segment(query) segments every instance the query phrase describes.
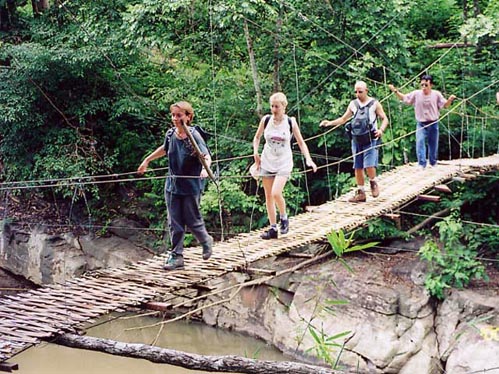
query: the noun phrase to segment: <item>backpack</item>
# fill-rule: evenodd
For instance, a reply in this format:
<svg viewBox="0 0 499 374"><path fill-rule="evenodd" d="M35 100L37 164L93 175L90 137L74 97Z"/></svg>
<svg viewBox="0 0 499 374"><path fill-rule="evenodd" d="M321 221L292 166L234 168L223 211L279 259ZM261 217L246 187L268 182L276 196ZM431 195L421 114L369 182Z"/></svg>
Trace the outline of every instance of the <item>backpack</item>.
<svg viewBox="0 0 499 374"><path fill-rule="evenodd" d="M205 142L207 150L211 157L211 152L209 148L207 143L210 136L202 127L198 125L195 125L190 128L191 134L195 131L202 137ZM170 140L175 131L175 128L171 128L167 131L166 136L168 143L170 143Z"/></svg>
<svg viewBox="0 0 499 374"><path fill-rule="evenodd" d="M374 132L374 122L370 124L369 113L370 107L377 101L373 98L369 103L362 107L361 107L357 99L354 102L356 106L357 110L354 116L350 122L346 127L347 135L355 142L360 145L365 145L370 144L373 139L375 139Z"/></svg>
<svg viewBox="0 0 499 374"><path fill-rule="evenodd" d="M189 128L191 133L197 132L202 137L205 142L208 153L211 157L212 155L210 150L207 144L208 139L210 138L210 134L207 133L202 127L198 125L195 125ZM167 131L166 136L167 143L170 144L171 139L175 131L175 128L171 128ZM206 185L206 180L202 180L201 190L203 191ZM218 172L215 173L215 178L219 179L218 178ZM217 165L217 170L218 168L218 163ZM187 144L190 144L190 140L189 143Z"/></svg>
<svg viewBox="0 0 499 374"><path fill-rule="evenodd" d="M290 141L291 142L293 138L292 123L292 121L290 117L288 115L288 121L290 133L291 136ZM264 120L264 127L265 129L270 120L271 116L272 115L267 115Z"/></svg>

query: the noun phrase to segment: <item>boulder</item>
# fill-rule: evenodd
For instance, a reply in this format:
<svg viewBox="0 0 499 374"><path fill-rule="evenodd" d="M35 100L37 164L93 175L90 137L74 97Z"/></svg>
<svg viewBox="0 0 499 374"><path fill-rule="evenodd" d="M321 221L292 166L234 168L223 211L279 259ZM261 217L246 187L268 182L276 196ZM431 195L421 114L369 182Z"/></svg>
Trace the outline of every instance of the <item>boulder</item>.
<svg viewBox="0 0 499 374"><path fill-rule="evenodd" d="M452 290L442 304L438 306L435 324L439 339L439 351L441 359L446 361L446 372L460 374L475 372L484 372L499 369L499 289L478 288L473 290Z"/></svg>
<svg viewBox="0 0 499 374"><path fill-rule="evenodd" d="M385 373L398 373L407 365L406 373L417 367L424 368L427 373L437 372L436 336L433 329L434 312L429 302L430 298L422 286L410 282L412 270L420 268L412 266L397 269L397 274L387 274L383 261L367 261L363 258L352 257L348 262L354 273L337 261L328 261L301 271L281 276L264 285L245 288L228 303L205 311L204 318L207 323L245 332L270 342L286 353L316 362L317 335L327 337L344 335L329 342L337 345L327 347L334 359L339 355L341 365L352 370L359 368L360 372ZM292 260L286 258L279 261L270 258L255 266L262 267L268 266L276 270L290 267ZM231 274L229 284L242 283L248 276ZM214 302L213 298L205 303Z"/></svg>

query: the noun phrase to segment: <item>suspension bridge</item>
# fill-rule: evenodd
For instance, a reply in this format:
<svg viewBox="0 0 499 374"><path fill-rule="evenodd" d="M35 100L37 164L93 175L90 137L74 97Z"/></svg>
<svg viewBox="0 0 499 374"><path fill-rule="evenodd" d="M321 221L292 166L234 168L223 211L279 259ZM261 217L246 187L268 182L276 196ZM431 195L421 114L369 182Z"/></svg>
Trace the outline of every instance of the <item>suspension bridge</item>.
<svg viewBox="0 0 499 374"><path fill-rule="evenodd" d="M439 162L437 167L422 171L415 165L400 166L379 176L380 196L375 198L369 195L366 203L354 204L347 202L353 191L320 206L312 207L309 211L290 218L290 233L276 240L264 241L259 238L262 230L257 230L236 236L227 241L215 243L212 259L203 262L200 248L185 250L186 266L181 270L166 272L162 269L165 254L126 267L96 271L60 284L51 285L12 296L6 296L0 299L0 370L7 360L26 349L64 333L81 331L97 318L115 311L121 311L153 301L162 301L168 307L175 309L174 298L180 291L198 288L208 281L230 272L242 270L259 259L278 255L311 243L323 241L331 230L350 231L363 225L370 219L395 212L402 206L452 180L464 181L490 171L499 169L499 154L487 157Z"/></svg>

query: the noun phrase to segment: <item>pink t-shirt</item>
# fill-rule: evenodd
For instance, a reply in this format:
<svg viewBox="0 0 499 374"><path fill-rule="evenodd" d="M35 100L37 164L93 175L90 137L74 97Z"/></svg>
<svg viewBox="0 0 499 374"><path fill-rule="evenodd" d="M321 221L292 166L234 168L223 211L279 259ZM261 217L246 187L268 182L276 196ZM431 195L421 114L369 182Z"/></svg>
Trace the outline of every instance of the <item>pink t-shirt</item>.
<svg viewBox="0 0 499 374"><path fill-rule="evenodd" d="M440 109L446 104L446 100L440 92L436 90L431 90L429 95L425 95L422 90L415 90L406 95L403 101L407 104L415 106L415 117L418 122L429 122L438 121L440 114Z"/></svg>

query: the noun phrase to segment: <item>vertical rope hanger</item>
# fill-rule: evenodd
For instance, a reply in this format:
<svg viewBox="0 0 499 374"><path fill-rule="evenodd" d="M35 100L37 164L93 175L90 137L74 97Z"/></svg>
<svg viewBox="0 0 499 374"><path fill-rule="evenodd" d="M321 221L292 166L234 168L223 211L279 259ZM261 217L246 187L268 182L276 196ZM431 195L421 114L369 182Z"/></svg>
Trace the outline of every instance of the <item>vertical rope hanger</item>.
<svg viewBox="0 0 499 374"><path fill-rule="evenodd" d="M475 155L475 145L477 137L477 119L478 111L476 107L475 109L475 115L473 119L473 136L472 147L472 151L471 155L474 159Z"/></svg>
<svg viewBox="0 0 499 374"><path fill-rule="evenodd" d="M460 136L459 153L459 159L462 159L463 155L462 156L463 151L463 147L464 129L464 124L465 120L462 116L461 118L461 132ZM464 114L465 112L466 114L466 102L463 102L462 106Z"/></svg>
<svg viewBox="0 0 499 374"><path fill-rule="evenodd" d="M297 113L298 123L301 123L301 111L300 100L299 79L297 66L296 55L296 46L293 42L293 61L295 73L295 85L296 95L297 109ZM307 167L302 153L301 157L302 165L304 170L305 186L307 193L307 197L308 205L311 205L310 194L308 183L308 179L306 171Z"/></svg>
<svg viewBox="0 0 499 374"><path fill-rule="evenodd" d="M481 128L482 140L482 145L481 149L482 157L485 157L485 132L487 117L483 117L482 120ZM498 143L498 151L495 153L499 153L499 140Z"/></svg>
<svg viewBox="0 0 499 374"><path fill-rule="evenodd" d="M323 134L322 136L324 140L324 147L326 162L326 168L327 182L329 198L330 202L332 199L331 180L329 167L330 169L329 160L328 150L327 143L327 139L326 134Z"/></svg>
<svg viewBox="0 0 499 374"><path fill-rule="evenodd" d="M216 106L216 87L215 83L216 79L215 74L214 51L213 24L213 4L211 0L209 2L209 12L210 34L210 45L211 63L212 85L212 110L214 127L215 149L215 154L218 159L218 138L217 119L216 115L217 111ZM220 230L220 240L224 242L224 232L223 209L220 188L220 183L215 184L217 191L218 202L219 208ZM216 174L219 178L220 174L220 167L218 162L216 162Z"/></svg>
<svg viewBox="0 0 499 374"><path fill-rule="evenodd" d="M388 114L388 126L390 133L392 130L392 126L390 126L392 122L392 109L390 104L390 100L389 99L386 105ZM391 149L390 166L392 168L394 163L393 162L394 157L395 159L394 148L392 145ZM384 66L383 67L383 78L384 86L387 87L388 85L388 81L386 77L386 70Z"/></svg>

